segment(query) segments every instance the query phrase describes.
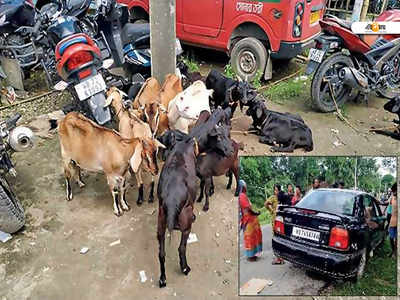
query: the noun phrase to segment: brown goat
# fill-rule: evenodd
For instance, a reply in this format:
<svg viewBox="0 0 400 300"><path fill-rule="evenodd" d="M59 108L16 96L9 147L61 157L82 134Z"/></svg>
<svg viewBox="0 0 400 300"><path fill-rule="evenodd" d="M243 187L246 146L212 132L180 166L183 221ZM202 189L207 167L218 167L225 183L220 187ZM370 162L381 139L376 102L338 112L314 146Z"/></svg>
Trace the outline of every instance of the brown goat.
<svg viewBox="0 0 400 300"><path fill-rule="evenodd" d="M123 104L122 98L124 95L120 90L115 87L111 87L107 92L107 98L106 105L111 104L113 107L119 122L119 132L123 138L142 138L152 139L152 133L148 124L144 122L137 116L137 112L124 107ZM143 191L144 189L142 177L142 171L140 167L135 174L138 186L139 191L138 195L137 204L140 205L143 203ZM154 178L152 175L152 179L150 187L149 202L154 202Z"/></svg>
<svg viewBox="0 0 400 300"><path fill-rule="evenodd" d="M67 188L67 200L72 200L73 197L71 185L71 179L76 180L80 187L84 186L80 174L80 169L96 172L104 172L106 176L109 187L113 197L113 208L115 215L120 216L123 210L128 211L129 207L125 200L126 185L126 181L129 174L129 166L136 173L140 166L154 175L158 173L157 157L158 148L161 144L157 140L133 138L134 139L125 139L117 132L98 125L81 114L76 112L69 112L63 120L59 122L59 135L62 157Z"/></svg>
<svg viewBox="0 0 400 300"><path fill-rule="evenodd" d="M167 112L168 104L178 93L182 91L182 86L180 78L174 74L167 74L162 89L155 78L149 78L143 85L141 89L138 93L133 103L133 108L143 112L143 120L149 123L153 136L155 135L159 136L169 129L169 125Z"/></svg>
<svg viewBox="0 0 400 300"><path fill-rule="evenodd" d="M232 139L231 140L234 151L232 155L228 156L224 156L216 152L207 152L203 153L197 158L196 167L196 172L197 176L201 179L200 188L200 195L197 201L201 202L203 198L204 190L206 195L206 200L203 209L206 212L209 208L209 197L212 193L214 188L213 184L212 177L228 174L229 178L228 182L227 189L231 189L232 179L232 173L235 177L236 181L236 188L235 195L239 194L238 193L239 167L239 160L238 153L239 149L243 149L243 144L241 143L239 144Z"/></svg>

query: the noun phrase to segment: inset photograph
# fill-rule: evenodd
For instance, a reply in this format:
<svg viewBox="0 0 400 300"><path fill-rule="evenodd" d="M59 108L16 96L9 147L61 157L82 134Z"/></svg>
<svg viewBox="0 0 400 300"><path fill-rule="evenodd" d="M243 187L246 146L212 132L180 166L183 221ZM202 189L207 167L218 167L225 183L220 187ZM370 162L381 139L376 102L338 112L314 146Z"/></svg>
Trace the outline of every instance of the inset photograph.
<svg viewBox="0 0 400 300"><path fill-rule="evenodd" d="M397 158L391 157L240 157L239 229L239 295L278 295L285 296L296 295L351 296L362 295L371 296L380 295L395 296L397 292Z"/></svg>

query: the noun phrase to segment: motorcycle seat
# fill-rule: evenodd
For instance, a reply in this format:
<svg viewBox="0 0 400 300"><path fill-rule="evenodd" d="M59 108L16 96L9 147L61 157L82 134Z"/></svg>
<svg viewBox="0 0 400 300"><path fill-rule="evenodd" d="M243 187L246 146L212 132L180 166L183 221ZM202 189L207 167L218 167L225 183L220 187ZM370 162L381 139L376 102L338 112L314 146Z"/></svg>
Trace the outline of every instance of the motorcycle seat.
<svg viewBox="0 0 400 300"><path fill-rule="evenodd" d="M124 46L125 45L133 42L139 38L150 34L150 27L149 23L141 24L133 24L127 23L123 28L121 34L121 38Z"/></svg>

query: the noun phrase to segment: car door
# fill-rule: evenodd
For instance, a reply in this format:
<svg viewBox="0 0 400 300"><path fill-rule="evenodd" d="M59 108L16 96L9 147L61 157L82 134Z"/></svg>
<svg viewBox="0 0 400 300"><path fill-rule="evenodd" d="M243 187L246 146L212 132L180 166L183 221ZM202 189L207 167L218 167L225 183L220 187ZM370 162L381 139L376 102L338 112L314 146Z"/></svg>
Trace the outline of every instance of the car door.
<svg viewBox="0 0 400 300"><path fill-rule="evenodd" d="M371 197L375 212L374 222L375 221L380 226L376 229L375 233L376 237L376 243L375 247L379 245L381 241L385 238L385 224L386 218L382 212L377 200L372 197Z"/></svg>
<svg viewBox="0 0 400 300"><path fill-rule="evenodd" d="M197 35L204 36L213 37L217 37L220 32L223 18L224 0L178 0L182 2L182 16L183 28L185 32Z"/></svg>
<svg viewBox="0 0 400 300"><path fill-rule="evenodd" d="M366 221L368 225L370 234L370 248L374 250L381 240L383 231L384 221L382 220L380 210L379 211L374 198L369 195L364 195L364 204L366 212Z"/></svg>

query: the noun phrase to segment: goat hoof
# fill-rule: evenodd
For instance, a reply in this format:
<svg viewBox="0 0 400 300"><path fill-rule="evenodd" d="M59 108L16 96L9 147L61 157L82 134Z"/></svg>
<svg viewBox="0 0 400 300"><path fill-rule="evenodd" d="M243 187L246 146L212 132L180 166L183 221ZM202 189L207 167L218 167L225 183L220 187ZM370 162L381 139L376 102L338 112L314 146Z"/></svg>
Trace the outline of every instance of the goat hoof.
<svg viewBox="0 0 400 300"><path fill-rule="evenodd" d="M226 187L227 190L230 190L231 188L230 184L229 186Z"/></svg>
<svg viewBox="0 0 400 300"><path fill-rule="evenodd" d="M197 200L197 202L201 202L202 201L202 197L199 197Z"/></svg>
<svg viewBox="0 0 400 300"><path fill-rule="evenodd" d="M116 211L118 212L114 211L114 214L118 217L122 216L122 212L120 211Z"/></svg>
<svg viewBox="0 0 400 300"><path fill-rule="evenodd" d="M127 205L121 209L125 210L123 211L130 211L130 209L131 209L129 205Z"/></svg>
<svg viewBox="0 0 400 300"><path fill-rule="evenodd" d="M154 198L153 197L149 197L148 201L149 203L153 203L154 202Z"/></svg>
<svg viewBox="0 0 400 300"><path fill-rule="evenodd" d="M71 195L67 195L67 196L66 200L69 201L71 201L73 198L72 193Z"/></svg>
<svg viewBox="0 0 400 300"><path fill-rule="evenodd" d="M137 203L138 206L141 206L143 202L143 200L138 200Z"/></svg>
<svg viewBox="0 0 400 300"><path fill-rule="evenodd" d="M208 205L206 206L207 205L203 206L203 211L205 211L205 212L209 210L209 206Z"/></svg>
<svg viewBox="0 0 400 300"><path fill-rule="evenodd" d="M159 282L159 287L161 288L166 287L166 279L160 279Z"/></svg>
<svg viewBox="0 0 400 300"><path fill-rule="evenodd" d="M188 265L187 267L182 269L182 273L187 276L191 270L191 269Z"/></svg>
<svg viewBox="0 0 400 300"><path fill-rule="evenodd" d="M234 195L235 197L239 196L239 192L237 190Z"/></svg>
<svg viewBox="0 0 400 300"><path fill-rule="evenodd" d="M78 182L79 188L81 188L81 189L85 187L87 185L85 183L81 181L82 182Z"/></svg>

